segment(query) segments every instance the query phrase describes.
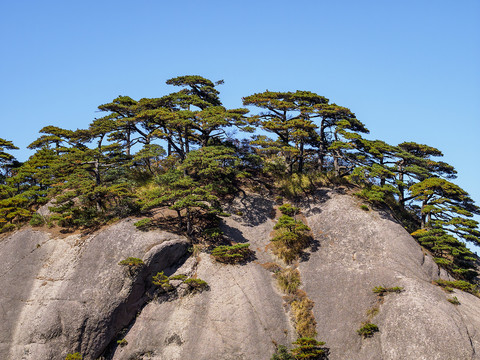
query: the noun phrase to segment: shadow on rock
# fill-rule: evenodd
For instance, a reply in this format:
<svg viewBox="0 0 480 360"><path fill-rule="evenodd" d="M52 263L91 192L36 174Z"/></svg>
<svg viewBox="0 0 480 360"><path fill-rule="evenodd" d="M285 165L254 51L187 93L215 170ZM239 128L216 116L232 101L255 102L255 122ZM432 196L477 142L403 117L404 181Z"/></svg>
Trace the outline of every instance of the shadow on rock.
<svg viewBox="0 0 480 360"><path fill-rule="evenodd" d="M224 223L222 223L220 227L224 234L230 241L230 242L241 243L246 243L250 241L244 237L242 231L236 228L230 226Z"/></svg>
<svg viewBox="0 0 480 360"><path fill-rule="evenodd" d="M245 195L242 197L238 198L228 206L227 211L240 217L241 219L239 222L244 225L253 227L261 224L268 220L273 211L274 201L255 195Z"/></svg>
<svg viewBox="0 0 480 360"><path fill-rule="evenodd" d="M301 207L305 216L310 216L319 214L322 212L321 205L330 199L329 191L324 189L319 189L310 195L303 198L299 199L295 202L297 206Z"/></svg>

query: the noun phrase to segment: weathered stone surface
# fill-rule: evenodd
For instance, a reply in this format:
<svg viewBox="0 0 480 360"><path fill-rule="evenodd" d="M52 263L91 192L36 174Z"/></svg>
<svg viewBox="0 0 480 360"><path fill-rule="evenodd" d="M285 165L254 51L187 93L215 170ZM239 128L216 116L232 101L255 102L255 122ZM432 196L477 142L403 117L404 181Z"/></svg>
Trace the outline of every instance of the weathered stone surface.
<svg viewBox="0 0 480 360"><path fill-rule="evenodd" d="M127 346L117 348L113 360L142 359L196 359L200 360L219 359L232 360L269 359L275 350L275 344L290 344L295 338L288 316L283 309L283 301L273 281L272 274L260 265L274 259L265 248L268 243L274 222L269 218L273 208L272 202L258 197L239 198L229 210L238 214L226 219L223 228L226 235L238 242L249 242L252 250L255 250L257 259L244 265L224 265L214 262L208 254L202 253L200 261L194 268L190 260L176 273L195 274L210 285L210 289L199 294L194 294L171 301L154 300L146 306L125 338L128 342ZM261 216L255 217L253 212L261 212Z"/></svg>
<svg viewBox="0 0 480 360"><path fill-rule="evenodd" d="M51 239L48 234L28 229L20 231L0 242L0 281L4 290L0 295L1 313L0 333L1 338L0 359L64 359L66 354L80 351L86 359L96 359L115 335L132 320L146 300L145 291L147 274L178 263L186 252L188 244L185 239L172 234L161 232L139 232L128 219L85 238L75 235L60 239ZM117 263L128 256L144 258L147 267L133 279L126 274L125 269Z"/></svg>
<svg viewBox="0 0 480 360"><path fill-rule="evenodd" d="M319 194L317 204L305 205L304 212L318 242L318 250L312 253L309 261L299 264L305 289L311 299L315 301L314 313L318 323L319 338L326 341L331 350L330 359L433 359L480 359L478 352L480 310L480 298L456 290L454 295L462 302L462 306L455 306L446 301L449 296L431 281L440 277L448 279L448 275L439 269L429 255L425 255L414 239L386 213L373 211L364 211L352 197L330 191ZM356 332L368 318L365 312L378 305L378 314L369 320L379 326L380 331L371 338L362 339ZM377 305L377 296L371 290L377 286L393 287L400 286L406 289L402 294L386 294L381 304Z"/></svg>
<svg viewBox="0 0 480 360"><path fill-rule="evenodd" d="M270 359L276 344L289 345L297 337L271 273L261 265L275 260L268 247L273 227L273 202L261 196L249 195L237 198L227 210L233 214L222 226L226 235L236 242L249 242L257 260L237 266L216 264L207 253L201 253L199 263L193 256L185 261L188 243L183 237L159 231L139 232L128 219L87 237L76 235L54 239L47 233L30 229L20 231L0 241L0 331L0 360L64 359L67 352L81 352L86 360L94 360L103 354L106 359L122 360L227 359ZM355 198L330 190L325 190L299 204L315 238L314 246L299 263L303 288L315 303L313 311L317 320L318 339L326 342L331 351L330 360L451 359L480 359L480 298L458 291L450 295L431 283L435 279L448 277L418 245L414 239L385 212L363 211ZM186 294L179 280L178 296L152 298L151 276L162 269L167 275L184 274L207 280L210 290L195 294ZM117 262L129 256L142 258L147 266L132 279ZM366 320L378 324L380 331L371 338L363 339L356 332ZM371 291L374 286L402 286L406 291L386 295L381 300ZM456 306L446 300L455 295L462 305ZM125 347L115 346L122 337L129 343ZM366 312L378 306L377 314L369 317Z"/></svg>

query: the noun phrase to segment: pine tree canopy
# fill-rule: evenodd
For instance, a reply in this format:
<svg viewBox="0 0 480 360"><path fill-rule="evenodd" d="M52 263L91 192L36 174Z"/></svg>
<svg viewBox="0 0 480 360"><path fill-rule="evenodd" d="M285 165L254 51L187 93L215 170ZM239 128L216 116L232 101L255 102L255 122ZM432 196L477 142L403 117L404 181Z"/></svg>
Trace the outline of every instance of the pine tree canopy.
<svg viewBox="0 0 480 360"><path fill-rule="evenodd" d="M176 91L153 98L134 99L123 95L98 106L101 116L86 121L87 126L75 130L49 125L42 128L39 137L28 146L35 153L26 161L20 164L10 152L18 148L10 141L0 138L0 232L12 231L26 224L41 206L48 203L53 214L44 219L50 226L61 226L62 230L91 229L130 215L149 216L158 209L169 209L174 215L176 230L185 233L191 238L202 236L205 224L216 229L222 210L222 202L245 189L253 189L292 198L305 196L322 184L340 184L374 206L388 207L434 257L435 261L457 278L470 280L475 276L474 265L475 257L464 243L480 244L479 224L473 217L480 214L480 210L468 193L453 182L457 173L453 166L440 160L444 153L433 146L407 141L394 146L382 140L366 139L369 129L351 110L311 91L277 92L268 90L243 97L243 107L229 108L223 105L218 88L224 81L214 82L199 75L185 75L166 80ZM295 218L283 215L275 226L276 242L295 243L309 235L309 228ZM299 349L319 346L306 340L299 344L297 357L309 358Z"/></svg>

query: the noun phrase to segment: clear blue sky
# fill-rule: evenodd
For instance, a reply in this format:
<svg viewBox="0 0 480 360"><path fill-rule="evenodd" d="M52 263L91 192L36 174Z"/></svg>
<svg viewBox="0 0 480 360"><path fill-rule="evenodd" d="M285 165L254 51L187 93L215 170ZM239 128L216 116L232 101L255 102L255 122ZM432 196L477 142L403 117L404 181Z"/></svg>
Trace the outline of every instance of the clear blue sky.
<svg viewBox="0 0 480 360"><path fill-rule="evenodd" d="M38 130L49 124L73 129L84 127L97 116L96 107L120 95L128 95L134 98L157 97L174 90L164 84L165 80L176 75L197 74L214 80L225 79L225 84L220 88L224 105L231 107L241 107L241 97L267 89L275 91L311 90L353 110L371 131L371 138L379 138L393 144L405 141L424 143L440 148L446 154L443 160L455 166L459 173L457 181L480 204L480 137L480 0L446 1L442 0L374 1L343 0L279 1L100 1L25 1L0 2L0 96L2 129L0 136L23 148L38 137ZM15 153L20 160L27 159L29 152L22 150Z"/></svg>

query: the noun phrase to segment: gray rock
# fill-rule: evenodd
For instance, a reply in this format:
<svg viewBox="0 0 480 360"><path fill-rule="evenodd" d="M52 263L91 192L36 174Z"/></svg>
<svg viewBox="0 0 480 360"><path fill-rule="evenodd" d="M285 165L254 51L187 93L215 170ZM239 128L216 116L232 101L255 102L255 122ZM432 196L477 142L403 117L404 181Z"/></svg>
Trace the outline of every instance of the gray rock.
<svg viewBox="0 0 480 360"><path fill-rule="evenodd" d="M108 360L239 359L270 359L276 344L290 345L296 338L288 310L271 274L261 265L275 260L268 247L273 227L273 202L265 197L250 194L236 199L226 210L234 215L225 219L222 227L227 237L236 242L249 242L257 260L234 266L215 263L206 252L186 260L188 241L180 236L159 231L141 232L135 229L131 220L126 220L87 237L72 235L62 238L52 238L48 233L27 228L0 241L0 320L0 359L64 359L67 353L81 352L86 360L94 360L103 355ZM363 211L355 198L330 190L322 190L315 198L305 199L299 204L314 235L315 243L298 264L304 289L315 304L313 309L317 322L318 339L326 342L331 351L330 359L368 360L373 359L479 359L480 331L480 298L457 290L448 295L431 281L449 277L399 224L387 212ZM172 282L178 290L170 295L158 295L151 283L151 276L157 272L195 276L208 282L209 290L191 295L181 281ZM117 262L130 256L142 258L147 265L132 278ZM406 290L399 294L389 294L380 299L371 291L374 286L401 286ZM372 338L363 339L356 332L367 319L380 327ZM462 305L456 306L446 300L455 295ZM365 314L375 306L379 309L374 316ZM125 338L126 346L117 346L116 341Z"/></svg>
<svg viewBox="0 0 480 360"><path fill-rule="evenodd" d="M269 235L272 230L273 222L269 217L272 209L272 202L261 198L251 196L246 199L239 199L232 205L242 216L236 215L226 219L222 227L226 235L236 242L249 242L251 249L256 252L256 260L243 265L225 265L214 262L207 253L202 253L198 265L192 265L193 258L182 268L178 269L177 274L194 274L208 283L211 289L198 294L192 294L172 301L154 300L145 307L128 333L125 337L129 344L124 347L119 347L114 354L113 360L144 359L188 359L205 360L214 358L229 360L246 359L269 359L275 350L275 344L289 344L296 339L289 319L284 310L282 296L276 288L271 273L262 267L262 263L274 260L271 254L264 248L269 242ZM263 216L252 221L247 220L255 216L249 212L258 212L262 209Z"/></svg>
<svg viewBox="0 0 480 360"><path fill-rule="evenodd" d="M188 245L186 240L175 235L163 232L138 232L130 221L123 221L86 238L74 235L61 239L51 239L48 234L28 229L16 233L0 243L0 280L4 290L0 296L2 317L0 359L64 359L67 353L81 352L85 359L96 359L120 330L129 324L147 300L145 291L148 283L147 274L177 264L186 252ZM129 256L143 258L147 267L134 278L129 277L124 268L117 263Z"/></svg>
<svg viewBox="0 0 480 360"><path fill-rule="evenodd" d="M310 298L315 301L314 313L318 323L318 337L327 343L331 350L330 359L430 359L478 359L480 298L455 290L455 294L463 305L455 306L446 301L449 296L431 281L441 278L449 279L448 275L439 269L430 256L425 254L415 240L385 212L365 211L360 209L359 203L351 197L330 191L321 195L320 205L312 205L304 208L308 223L318 241L318 249L311 253L309 260L300 264L304 288ZM356 332L368 318L366 312L377 305L377 296L371 290L376 286L400 286L406 290L400 294L387 294L379 306L378 314L371 319L381 330L371 338L363 339Z"/></svg>

